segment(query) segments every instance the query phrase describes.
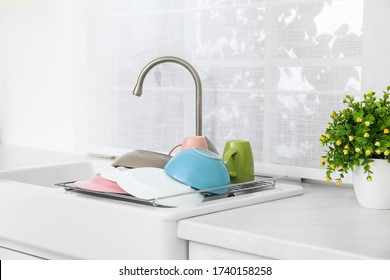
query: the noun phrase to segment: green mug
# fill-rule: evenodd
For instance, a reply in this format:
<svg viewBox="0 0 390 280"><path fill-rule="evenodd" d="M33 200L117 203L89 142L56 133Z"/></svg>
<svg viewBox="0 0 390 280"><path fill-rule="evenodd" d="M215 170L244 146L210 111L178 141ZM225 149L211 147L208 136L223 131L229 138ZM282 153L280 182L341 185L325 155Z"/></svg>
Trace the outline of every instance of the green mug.
<svg viewBox="0 0 390 280"><path fill-rule="evenodd" d="M254 163L252 151L251 146L249 141L243 140L230 140L226 142L223 154L223 160L229 172L230 176L231 183L234 184L251 181L254 181Z"/></svg>

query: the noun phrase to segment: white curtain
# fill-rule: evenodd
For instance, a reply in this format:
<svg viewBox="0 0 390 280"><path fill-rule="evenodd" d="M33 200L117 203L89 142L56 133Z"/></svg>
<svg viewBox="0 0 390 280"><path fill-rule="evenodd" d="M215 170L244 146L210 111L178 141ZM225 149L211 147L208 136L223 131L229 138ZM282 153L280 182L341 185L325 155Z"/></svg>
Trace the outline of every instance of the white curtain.
<svg viewBox="0 0 390 280"><path fill-rule="evenodd" d="M371 55L375 55L376 44L366 45L365 36L375 41L376 23L371 17L376 10L380 10L384 19L390 10L385 0L370 1L372 6L360 0L171 0L164 1L154 0L134 1L120 0L81 0L76 17L77 82L78 128L76 135L79 149L88 152L117 155L133 149L145 149L166 152L185 135L195 135L195 89L192 77L182 66L168 63L159 65L148 74L144 84L144 92L141 98L131 95L140 70L152 59L165 55L181 57L191 63L199 72L203 85L203 134L209 137L220 153L228 139L248 139L251 143L258 172L300 176L308 178L324 178L324 171L319 168L320 156L323 152L318 139L329 119L329 112L343 108L341 101L345 93L358 95L369 86L370 77L363 86L365 68L372 69ZM374 85L386 86L386 75L370 74L380 81ZM366 10L370 11L369 26L365 27Z"/></svg>

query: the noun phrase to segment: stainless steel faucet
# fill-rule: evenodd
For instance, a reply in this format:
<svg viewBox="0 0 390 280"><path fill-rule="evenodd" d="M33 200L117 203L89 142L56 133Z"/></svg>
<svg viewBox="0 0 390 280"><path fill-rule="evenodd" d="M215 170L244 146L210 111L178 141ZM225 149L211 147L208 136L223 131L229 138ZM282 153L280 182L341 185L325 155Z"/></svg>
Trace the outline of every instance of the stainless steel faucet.
<svg viewBox="0 0 390 280"><path fill-rule="evenodd" d="M190 72L195 82L196 98L196 135L201 137L202 133L202 90L201 81L198 74L192 65L186 61L182 59L175 57L168 56L164 57L160 57L150 62L144 67L140 73L135 87L133 91L133 95L138 96L142 96L143 84L144 80L147 74L151 69L157 65L165 62L169 62L176 63L183 66L185 68Z"/></svg>

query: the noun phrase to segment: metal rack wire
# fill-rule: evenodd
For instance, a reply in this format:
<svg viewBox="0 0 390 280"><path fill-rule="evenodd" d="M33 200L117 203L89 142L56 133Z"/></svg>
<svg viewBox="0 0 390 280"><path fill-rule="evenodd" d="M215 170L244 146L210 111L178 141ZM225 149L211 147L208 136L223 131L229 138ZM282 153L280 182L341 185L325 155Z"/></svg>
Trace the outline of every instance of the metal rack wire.
<svg viewBox="0 0 390 280"><path fill-rule="evenodd" d="M92 195L136 203L149 205L159 207L163 207L157 202L160 200L192 194L197 193L202 193L205 197L204 202L212 200L224 199L229 197L242 195L250 193L270 190L275 188L276 180L283 177L257 177L254 181L236 184L222 186L201 190L193 190L186 192L168 196L165 196L148 199L144 199L138 198L129 194L121 194L102 192L87 190L78 187L74 184L76 181L65 182L54 184L57 186L64 187L68 191L77 192ZM211 191L222 189L226 189L226 187L230 189L229 193L220 195L216 194L212 194Z"/></svg>

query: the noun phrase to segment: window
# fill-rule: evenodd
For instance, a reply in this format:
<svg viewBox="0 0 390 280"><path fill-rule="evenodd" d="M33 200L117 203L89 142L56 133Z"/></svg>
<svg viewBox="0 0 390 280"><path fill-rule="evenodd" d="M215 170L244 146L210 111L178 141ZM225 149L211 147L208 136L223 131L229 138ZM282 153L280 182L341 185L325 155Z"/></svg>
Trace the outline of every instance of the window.
<svg viewBox="0 0 390 280"><path fill-rule="evenodd" d="M365 89L362 85L362 71L370 63L363 59L363 10L368 9L361 0L196 0L141 1L107 0L92 1L82 0L76 17L80 31L77 35L78 65L78 125L77 140L79 149L97 153L119 154L134 149L147 149L166 152L184 137L195 133L195 90L192 78L182 66L167 63L159 65L149 73L145 81L142 98L133 97L131 93L140 70L152 59L167 55L178 56L188 61L197 69L203 83L203 134L209 137L221 153L227 139L248 139L251 143L259 172L293 174L304 177L323 178L325 172L319 169L319 159L323 149L318 140L329 118L329 113L342 107L341 101L345 93L358 95ZM377 28L370 24L371 31ZM381 9L379 4L375 9Z"/></svg>

